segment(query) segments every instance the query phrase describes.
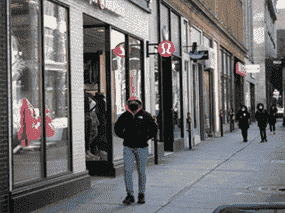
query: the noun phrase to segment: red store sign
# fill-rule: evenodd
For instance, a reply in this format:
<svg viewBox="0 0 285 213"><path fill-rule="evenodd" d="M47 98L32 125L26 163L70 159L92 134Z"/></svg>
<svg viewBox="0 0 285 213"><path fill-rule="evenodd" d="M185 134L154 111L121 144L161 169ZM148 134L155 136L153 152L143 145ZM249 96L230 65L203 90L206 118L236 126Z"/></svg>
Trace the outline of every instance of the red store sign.
<svg viewBox="0 0 285 213"><path fill-rule="evenodd" d="M236 65L236 73L241 75L244 76L246 75L246 69L245 65L241 64L243 63L237 62Z"/></svg>
<svg viewBox="0 0 285 213"><path fill-rule="evenodd" d="M91 4L95 4L98 5L101 10L106 9L110 11L119 15L124 16L124 12L123 8L120 7L118 3L117 5L117 0L89 0L90 5Z"/></svg>

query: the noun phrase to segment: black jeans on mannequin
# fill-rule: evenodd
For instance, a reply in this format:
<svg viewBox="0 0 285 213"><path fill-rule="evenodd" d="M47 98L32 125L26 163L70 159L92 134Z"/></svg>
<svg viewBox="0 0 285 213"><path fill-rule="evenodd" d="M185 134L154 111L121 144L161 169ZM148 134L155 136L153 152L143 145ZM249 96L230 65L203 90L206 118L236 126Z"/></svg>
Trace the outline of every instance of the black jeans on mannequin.
<svg viewBox="0 0 285 213"><path fill-rule="evenodd" d="M266 127L259 127L260 131L261 139L262 141L267 140L266 133Z"/></svg>
<svg viewBox="0 0 285 213"><path fill-rule="evenodd" d="M247 142L248 130L247 128L242 128L241 130L244 141L245 142Z"/></svg>

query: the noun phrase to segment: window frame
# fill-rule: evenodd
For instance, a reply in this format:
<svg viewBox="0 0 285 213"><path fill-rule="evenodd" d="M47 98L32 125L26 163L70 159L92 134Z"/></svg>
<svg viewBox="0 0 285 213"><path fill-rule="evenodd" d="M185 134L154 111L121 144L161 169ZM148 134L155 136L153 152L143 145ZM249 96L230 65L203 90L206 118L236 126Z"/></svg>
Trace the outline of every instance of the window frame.
<svg viewBox="0 0 285 213"><path fill-rule="evenodd" d="M11 186L12 190L38 183L51 180L68 174L72 174L73 170L73 159L72 152L73 154L72 137L72 117L71 90L71 69L70 62L71 64L70 52L71 54L70 48L71 44L70 33L70 6L66 4L60 2L56 0L45 0L47 1L64 8L66 11L66 18L67 48L66 52L67 58L66 64L68 65L66 77L67 79L67 101L69 110L68 111L68 126L67 167L67 171L53 175L47 176L47 151L46 146L47 142L46 137L46 112L45 108L46 104L45 95L46 90L45 81L45 34L44 17L45 13L44 0L39 0L39 13L38 17L39 25L39 47L42 51L38 51L39 60L40 82L41 97L39 102L41 105L40 109L41 115L41 124L42 144L40 154L40 178L18 183L14 183L14 163L13 152L11 162L12 160L11 171L12 169ZM11 55L11 34L12 26L11 22L12 18L11 17L7 20L9 23L9 47L9 55ZM10 70L10 79L12 75L11 57L9 57ZM11 111L11 121L13 124L13 108ZM13 100L12 90L10 90L10 99ZM11 7L11 0L8 6L10 11ZM9 131L12 132L14 127L12 126ZM10 86L12 86L12 82L10 82Z"/></svg>

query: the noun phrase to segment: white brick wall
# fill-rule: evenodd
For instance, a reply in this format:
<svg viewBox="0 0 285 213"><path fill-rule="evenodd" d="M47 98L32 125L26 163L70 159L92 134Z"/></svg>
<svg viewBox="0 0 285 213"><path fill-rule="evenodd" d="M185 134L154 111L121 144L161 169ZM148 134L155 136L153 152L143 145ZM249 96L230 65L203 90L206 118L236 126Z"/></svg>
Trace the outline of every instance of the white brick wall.
<svg viewBox="0 0 285 213"><path fill-rule="evenodd" d="M70 39L71 45L70 49L71 65L71 92L72 114L72 124L73 162L73 169L74 173L82 172L86 170L85 160L84 127L84 96L83 87L84 89L83 80L83 16L81 11L71 6L70 11Z"/></svg>

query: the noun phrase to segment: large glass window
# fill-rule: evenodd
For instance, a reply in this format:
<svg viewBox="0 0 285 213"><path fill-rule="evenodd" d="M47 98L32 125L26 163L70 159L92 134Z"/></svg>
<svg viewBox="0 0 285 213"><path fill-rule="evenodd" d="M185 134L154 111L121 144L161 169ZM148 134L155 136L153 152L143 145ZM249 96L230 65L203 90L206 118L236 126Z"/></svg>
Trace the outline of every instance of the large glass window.
<svg viewBox="0 0 285 213"><path fill-rule="evenodd" d="M125 59L124 55L115 54L116 48L121 50L121 52L125 52L125 35L113 29L111 31L111 40L112 62L112 70L111 74L112 82L112 120L113 126L119 116L125 111L126 95L126 78L125 63ZM114 160L123 159L123 139L120 138L113 134L113 152Z"/></svg>
<svg viewBox="0 0 285 213"><path fill-rule="evenodd" d="M191 42L194 43L192 42L197 42L197 45L201 44L201 32L195 28L193 26L191 29Z"/></svg>
<svg viewBox="0 0 285 213"><path fill-rule="evenodd" d="M45 15L44 24L45 34L44 38L45 48L44 50L45 54L45 93L46 115L46 137L47 145L51 145L56 142L56 147L47 152L47 175L50 176L59 173L64 172L68 170L68 118L68 94L67 90L68 86L68 63L67 52L68 48L67 44L67 31L68 33L67 24L67 9L48 1L44 1L44 7L52 9L51 15ZM53 20L52 24L50 20Z"/></svg>
<svg viewBox="0 0 285 213"><path fill-rule="evenodd" d="M180 138L181 136L182 121L181 116L181 101L180 96L181 98L180 89L181 91L180 84L180 80L181 64L181 60L177 57L174 56L172 60L172 78L173 104L173 113L175 129L174 134L174 139Z"/></svg>
<svg viewBox="0 0 285 213"><path fill-rule="evenodd" d="M196 88L196 72L197 66L193 64L192 66L193 78L193 108L194 106L193 111L194 115L193 118L194 124L194 128L197 128L197 103Z"/></svg>
<svg viewBox="0 0 285 213"><path fill-rule="evenodd" d="M183 28L183 49L184 53L188 54L188 46L187 48L188 44L188 28L187 24L188 25L187 21L184 21Z"/></svg>
<svg viewBox="0 0 285 213"><path fill-rule="evenodd" d="M160 3L161 9L160 7L161 11L160 9L161 17L161 41L168 40L169 40L169 9L163 5L161 4Z"/></svg>
<svg viewBox="0 0 285 213"><path fill-rule="evenodd" d="M13 178L14 184L21 183L41 178L45 178L44 173L48 176L54 175L68 171L69 147L69 121L68 62L68 39L67 35L68 29L68 23L67 9L47 0L44 0L44 20L41 20L41 16L40 11L41 5L39 0L32 1L18 0L11 0L11 53L12 75L12 94L13 134L12 145L13 143ZM46 141L46 154L47 158L42 160L46 161L47 171L43 171L44 167L41 158L41 147ZM45 99L45 107L41 96L41 76L43 73L45 77L44 87ZM44 49L41 49L40 36L41 38L41 22L44 21ZM46 139L41 136L41 124L43 119L45 122L45 131ZM45 63L42 71L41 58L43 54ZM46 117L41 114L41 108L44 108Z"/></svg>
<svg viewBox="0 0 285 213"><path fill-rule="evenodd" d="M179 28L180 24L180 20L179 16L172 12L171 13L171 40L174 45L175 49L175 54L180 55L180 26Z"/></svg>
<svg viewBox="0 0 285 213"><path fill-rule="evenodd" d="M111 32L112 68L111 74L112 84L111 82L112 100L112 127L115 123L121 114L125 112L126 108L125 107L127 95L127 87L128 85L129 97L135 96L142 100L142 87L143 89L142 80L142 62L141 41L139 40L124 34L116 30L112 29ZM116 136L113 128L113 151L114 161L118 160L123 158L123 139ZM129 63L129 69L127 72L125 67L126 59ZM126 35L129 42L127 46L130 48L126 49ZM129 56L127 60L126 58L125 51L129 51ZM127 76L129 76L128 83L129 81L129 85L126 84Z"/></svg>
<svg viewBox="0 0 285 213"><path fill-rule="evenodd" d="M142 88L141 65L141 41L138 40L134 38L130 37L129 40L129 46L130 50L129 59L129 81L130 87L129 91L130 93L130 97L135 96L142 100Z"/></svg>

